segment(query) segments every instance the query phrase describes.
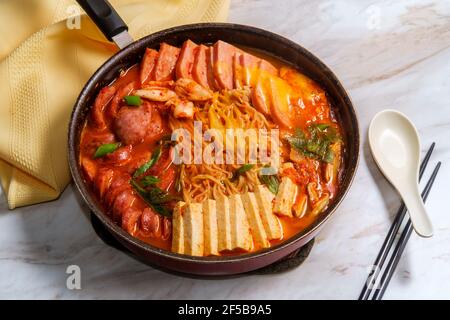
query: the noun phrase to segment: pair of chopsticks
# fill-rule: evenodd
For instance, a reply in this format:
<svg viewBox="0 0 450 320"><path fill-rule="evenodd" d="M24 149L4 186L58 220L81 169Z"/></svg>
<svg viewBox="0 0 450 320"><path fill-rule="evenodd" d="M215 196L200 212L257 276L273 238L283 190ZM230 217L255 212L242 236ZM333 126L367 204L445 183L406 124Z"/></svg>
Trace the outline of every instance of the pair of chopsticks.
<svg viewBox="0 0 450 320"><path fill-rule="evenodd" d="M413 230L411 220L407 216L407 221L393 250L394 241L403 223L407 210L406 205L402 202L389 231L374 263L374 267L369 274L358 300L381 300L397 267L399 261ZM433 171L421 195L424 202L425 202L432 187L442 162L438 162ZM419 181L421 180L435 146L435 143L433 142L426 154L420 166L419 173ZM385 262L388 256L392 250L390 258L386 266L384 267Z"/></svg>

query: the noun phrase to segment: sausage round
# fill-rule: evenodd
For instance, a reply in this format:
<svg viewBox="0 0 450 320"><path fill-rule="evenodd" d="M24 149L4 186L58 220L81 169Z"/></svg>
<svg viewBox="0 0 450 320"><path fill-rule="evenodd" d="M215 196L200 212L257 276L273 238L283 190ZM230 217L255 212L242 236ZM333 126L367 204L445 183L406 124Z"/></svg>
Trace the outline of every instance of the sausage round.
<svg viewBox="0 0 450 320"><path fill-rule="evenodd" d="M141 231L144 236L148 237L159 238L161 237L162 229L161 217L150 208L148 207L143 210L143 212L141 218Z"/></svg>
<svg viewBox="0 0 450 320"><path fill-rule="evenodd" d="M142 105L139 107L123 107L118 111L117 116L114 122L114 130L120 141L126 144L136 145L142 142L146 136L148 129L149 129L152 117L151 114L151 109L146 105Z"/></svg>

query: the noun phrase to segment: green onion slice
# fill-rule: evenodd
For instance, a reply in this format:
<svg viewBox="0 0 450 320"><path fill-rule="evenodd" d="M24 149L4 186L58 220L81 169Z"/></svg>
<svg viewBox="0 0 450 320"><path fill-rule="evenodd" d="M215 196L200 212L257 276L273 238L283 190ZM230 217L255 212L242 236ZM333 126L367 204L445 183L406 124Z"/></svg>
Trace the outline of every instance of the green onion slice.
<svg viewBox="0 0 450 320"><path fill-rule="evenodd" d="M105 156L105 155L113 152L118 149L121 145L121 144L119 141L118 143L114 143L104 144L98 147L94 155L95 160L97 158L99 158Z"/></svg>
<svg viewBox="0 0 450 320"><path fill-rule="evenodd" d="M126 96L123 98L126 104L130 106L138 106L142 104L142 100L140 96L132 95L128 95L130 96Z"/></svg>

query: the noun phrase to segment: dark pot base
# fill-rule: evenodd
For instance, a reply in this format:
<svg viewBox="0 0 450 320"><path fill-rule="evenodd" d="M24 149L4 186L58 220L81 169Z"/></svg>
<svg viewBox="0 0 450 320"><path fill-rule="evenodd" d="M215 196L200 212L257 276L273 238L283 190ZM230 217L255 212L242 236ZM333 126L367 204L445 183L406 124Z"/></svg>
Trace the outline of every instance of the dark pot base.
<svg viewBox="0 0 450 320"><path fill-rule="evenodd" d="M111 234L94 214L90 213L92 227L101 240L110 246L123 252L133 258L156 269L172 274L187 277L201 279L227 279L250 275L266 275L282 273L292 270L300 266L306 259L309 255L314 244L314 239L311 240L303 246L285 257L265 267L249 272L239 274L224 276L223 275L217 276L201 276L193 274L177 272L154 265L150 264L146 261L140 258L125 247L115 238Z"/></svg>

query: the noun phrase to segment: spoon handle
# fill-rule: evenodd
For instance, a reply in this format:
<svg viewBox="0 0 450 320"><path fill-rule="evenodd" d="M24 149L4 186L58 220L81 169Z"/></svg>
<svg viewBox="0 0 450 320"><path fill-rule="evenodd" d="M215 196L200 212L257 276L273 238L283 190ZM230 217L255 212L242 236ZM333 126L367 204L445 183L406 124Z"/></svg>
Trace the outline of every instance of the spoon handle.
<svg viewBox="0 0 450 320"><path fill-rule="evenodd" d="M402 197L407 208L414 229L419 236L424 237L431 237L433 234L433 227L425 208L422 198L419 192L417 184L415 184L417 187L410 189L414 189L403 193Z"/></svg>

